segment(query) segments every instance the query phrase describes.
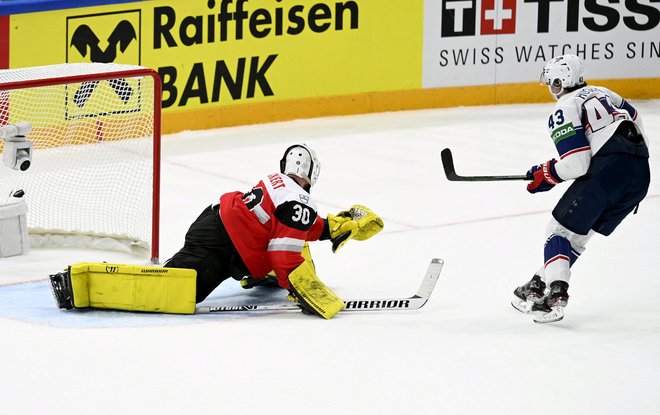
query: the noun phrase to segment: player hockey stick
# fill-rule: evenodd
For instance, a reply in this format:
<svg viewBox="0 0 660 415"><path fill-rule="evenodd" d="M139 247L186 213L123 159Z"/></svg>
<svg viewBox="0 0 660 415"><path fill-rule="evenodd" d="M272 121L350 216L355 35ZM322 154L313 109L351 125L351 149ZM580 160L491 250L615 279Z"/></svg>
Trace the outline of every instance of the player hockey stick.
<svg viewBox="0 0 660 415"><path fill-rule="evenodd" d="M417 310L424 306L432 293L438 279L444 263L441 259L435 258L431 260L421 284L415 295L405 298L354 299L345 301L346 306L340 312L359 311L407 310ZM196 307L196 314L208 313L260 311L300 311L300 308L295 303L283 303L281 304L259 305L209 306Z"/></svg>
<svg viewBox="0 0 660 415"><path fill-rule="evenodd" d="M447 179L451 181L494 181L517 180L531 180L533 179L525 175L515 175L493 176L462 176L457 174L454 167L453 158L450 148L445 148L441 153L442 162Z"/></svg>

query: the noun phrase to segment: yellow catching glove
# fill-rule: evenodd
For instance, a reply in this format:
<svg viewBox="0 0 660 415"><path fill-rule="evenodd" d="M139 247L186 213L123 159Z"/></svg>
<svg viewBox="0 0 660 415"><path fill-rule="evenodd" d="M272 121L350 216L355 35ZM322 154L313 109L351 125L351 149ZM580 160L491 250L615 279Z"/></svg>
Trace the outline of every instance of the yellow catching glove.
<svg viewBox="0 0 660 415"><path fill-rule="evenodd" d="M327 218L329 228L330 238L332 242L332 251L335 252L343 246L348 240L353 239L362 241L370 238L382 230L384 226L383 220L375 213L365 206L359 205L353 205L349 210L340 212L336 215L329 214Z"/></svg>

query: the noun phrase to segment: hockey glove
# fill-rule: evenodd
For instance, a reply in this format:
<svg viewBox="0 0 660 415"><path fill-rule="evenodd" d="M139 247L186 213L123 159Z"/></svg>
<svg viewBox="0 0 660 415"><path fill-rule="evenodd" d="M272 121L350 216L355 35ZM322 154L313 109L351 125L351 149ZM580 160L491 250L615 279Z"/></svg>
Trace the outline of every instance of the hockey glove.
<svg viewBox="0 0 660 415"><path fill-rule="evenodd" d="M367 240L382 230L384 226L383 220L376 214L367 207L360 205L353 205L349 210L340 212L336 215L329 214L327 219L329 230L329 235L332 242L332 251L335 252L351 239L360 240Z"/></svg>
<svg viewBox="0 0 660 415"><path fill-rule="evenodd" d="M558 175L554 166L557 160L553 159L542 164L534 166L526 173L528 179L533 181L526 186L529 193L545 192L551 189L557 184L563 181Z"/></svg>

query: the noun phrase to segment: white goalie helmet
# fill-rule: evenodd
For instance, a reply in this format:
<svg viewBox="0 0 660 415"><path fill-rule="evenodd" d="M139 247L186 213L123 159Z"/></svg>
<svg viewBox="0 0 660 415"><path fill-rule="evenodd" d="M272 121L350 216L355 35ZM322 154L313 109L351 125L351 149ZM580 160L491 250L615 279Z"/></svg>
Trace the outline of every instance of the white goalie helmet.
<svg viewBox="0 0 660 415"><path fill-rule="evenodd" d="M295 144L286 149L280 163L280 172L287 175L290 174L301 178L312 187L315 184L320 173L320 163L315 153L310 147L305 144Z"/></svg>
<svg viewBox="0 0 660 415"><path fill-rule="evenodd" d="M541 74L540 83L547 85L553 98L556 100L567 90L576 86L584 85L584 67L583 62L578 56L570 54L566 54L554 58L546 63Z"/></svg>

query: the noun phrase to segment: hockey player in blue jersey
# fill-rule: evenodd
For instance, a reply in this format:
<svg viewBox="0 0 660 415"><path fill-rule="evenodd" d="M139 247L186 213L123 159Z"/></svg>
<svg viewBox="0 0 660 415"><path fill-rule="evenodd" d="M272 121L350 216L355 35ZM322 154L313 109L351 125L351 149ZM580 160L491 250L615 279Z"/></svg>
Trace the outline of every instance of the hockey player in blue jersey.
<svg viewBox="0 0 660 415"><path fill-rule="evenodd" d="M546 62L541 75L541 82L546 85L557 102L548 118L548 130L560 157L532 167L526 174L532 181L526 188L531 193L548 191L560 182L574 180L552 211L552 217L546 229L546 241L544 247L544 264L527 283L515 289L512 304L519 311L535 314L534 322L543 323L562 320L569 296L568 292L571 267L585 249L585 245L594 234L610 235L626 216L635 209L646 195L650 180L648 143L638 111L620 96L607 88L587 85L584 81L583 61L576 55L563 55Z"/></svg>

